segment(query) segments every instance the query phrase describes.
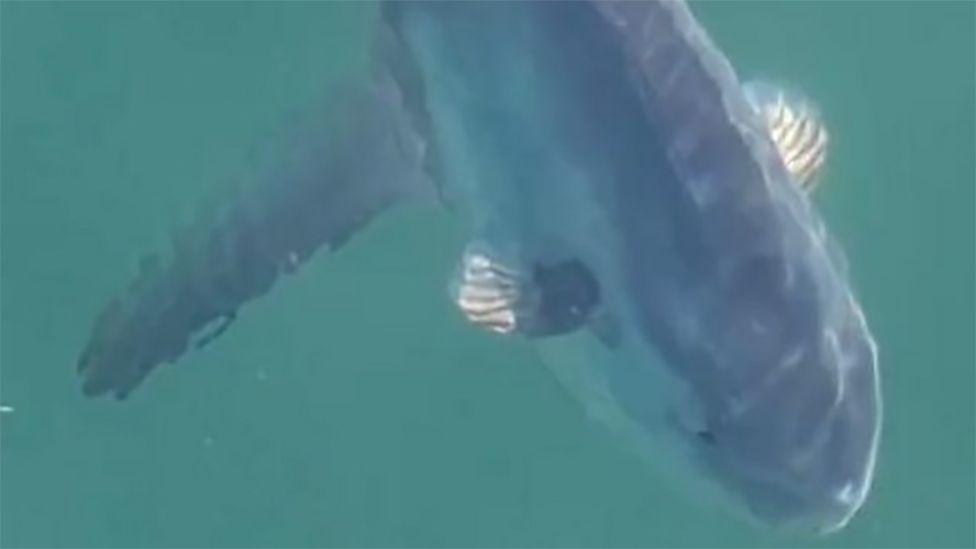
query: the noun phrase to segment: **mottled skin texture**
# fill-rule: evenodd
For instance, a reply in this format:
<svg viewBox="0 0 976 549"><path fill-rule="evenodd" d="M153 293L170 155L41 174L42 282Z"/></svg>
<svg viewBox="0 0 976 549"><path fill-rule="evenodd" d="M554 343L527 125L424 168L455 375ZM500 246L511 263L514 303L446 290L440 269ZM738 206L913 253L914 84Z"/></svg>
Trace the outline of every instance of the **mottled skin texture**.
<svg viewBox="0 0 976 549"><path fill-rule="evenodd" d="M537 311L543 327L532 335L593 332L603 353L583 366L613 413L605 421L626 426L631 438L679 451L689 481L705 479L753 517L772 525L826 531L841 527L863 502L870 482L881 419L874 345L821 221L787 171L726 60L710 43L682 3L642 2L612 4L519 2L515 3L394 3L384 6L376 78L344 106L345 123L296 137L296 149L259 176L257 185L202 221L198 232L181 241L169 263L148 262L131 288L103 313L79 362L87 393L127 395L154 366L176 360L190 345L191 337L267 291L280 273L290 271L322 247L334 248L385 207L437 184L440 196L470 221L473 243L521 272L545 273L537 282L543 296L562 295ZM569 297L559 265L570 265L590 301ZM564 311L573 311L572 323L560 324Z"/></svg>

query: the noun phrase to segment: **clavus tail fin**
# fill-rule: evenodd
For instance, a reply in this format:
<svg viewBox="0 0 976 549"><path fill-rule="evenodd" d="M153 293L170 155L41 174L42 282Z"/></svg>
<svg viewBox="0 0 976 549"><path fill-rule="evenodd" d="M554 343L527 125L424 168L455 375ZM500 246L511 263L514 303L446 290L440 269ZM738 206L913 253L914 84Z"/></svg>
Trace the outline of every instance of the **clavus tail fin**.
<svg viewBox="0 0 976 549"><path fill-rule="evenodd" d="M402 200L436 193L423 169L425 144L413 127L403 106L403 94L379 55L371 73L361 84L349 85L335 94L324 119L306 117L266 154L253 183L212 208L174 238L172 251L143 259L138 274L129 287L109 303L96 320L88 342L77 363L86 396L112 393L119 399L125 398L156 366L179 359L188 349L205 345L224 331L243 305L269 291L282 272L292 272L318 250L338 248L379 213Z"/></svg>

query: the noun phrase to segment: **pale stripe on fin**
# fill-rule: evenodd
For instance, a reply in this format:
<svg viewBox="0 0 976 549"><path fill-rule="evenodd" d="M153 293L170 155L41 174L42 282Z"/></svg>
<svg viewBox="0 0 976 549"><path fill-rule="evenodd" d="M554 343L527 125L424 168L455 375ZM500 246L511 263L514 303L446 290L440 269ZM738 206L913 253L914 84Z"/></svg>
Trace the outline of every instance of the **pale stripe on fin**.
<svg viewBox="0 0 976 549"><path fill-rule="evenodd" d="M786 168L805 192L810 193L819 185L823 168L826 164L829 135L818 111L809 100L799 95L772 84L761 82L750 82L743 85L745 94L750 103L763 120Z"/></svg>

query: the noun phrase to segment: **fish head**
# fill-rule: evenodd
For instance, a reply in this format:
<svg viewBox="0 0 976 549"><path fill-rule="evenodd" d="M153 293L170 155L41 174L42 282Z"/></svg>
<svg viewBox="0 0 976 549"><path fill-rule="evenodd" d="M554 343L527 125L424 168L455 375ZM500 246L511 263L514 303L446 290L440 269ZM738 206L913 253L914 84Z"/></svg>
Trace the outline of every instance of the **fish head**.
<svg viewBox="0 0 976 549"><path fill-rule="evenodd" d="M690 455L698 470L691 474L706 474L734 505L752 519L778 530L806 533L829 533L844 527L865 501L871 484L879 440L881 412L877 366L877 350L860 307L828 262L763 257L744 261L730 282L717 283L699 313L696 337L686 339L671 361L686 387L678 404L670 409L672 434ZM673 328L687 333L688 329L675 322Z"/></svg>

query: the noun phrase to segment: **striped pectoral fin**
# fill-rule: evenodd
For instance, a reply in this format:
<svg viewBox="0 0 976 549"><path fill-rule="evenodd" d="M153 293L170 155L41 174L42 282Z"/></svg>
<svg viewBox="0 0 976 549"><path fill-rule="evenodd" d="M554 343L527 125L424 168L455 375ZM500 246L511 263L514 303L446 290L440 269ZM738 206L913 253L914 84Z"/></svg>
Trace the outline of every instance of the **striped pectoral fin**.
<svg viewBox="0 0 976 549"><path fill-rule="evenodd" d="M503 334L516 333L530 337L538 337L568 333L586 324L599 301L598 286L594 277L582 262L572 259L555 263L517 266L512 262L507 262L489 253L469 247L463 256L454 293L455 302L466 319L475 325L492 332Z"/></svg>
<svg viewBox="0 0 976 549"><path fill-rule="evenodd" d="M794 92L788 91L782 87L759 81L745 83L743 89L748 100L765 125L774 144L786 168L804 191L810 193L819 185L823 169L826 164L829 136L820 114L811 101Z"/></svg>

